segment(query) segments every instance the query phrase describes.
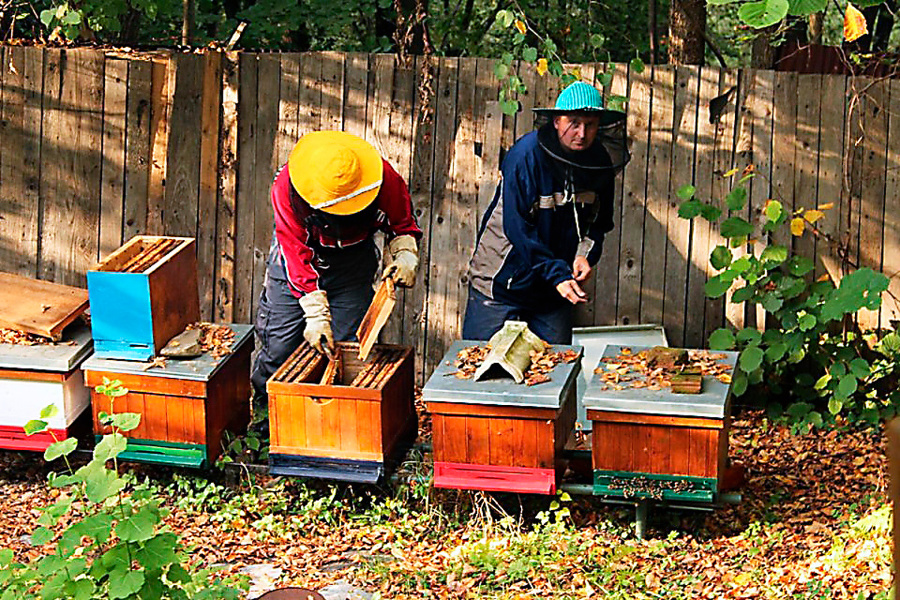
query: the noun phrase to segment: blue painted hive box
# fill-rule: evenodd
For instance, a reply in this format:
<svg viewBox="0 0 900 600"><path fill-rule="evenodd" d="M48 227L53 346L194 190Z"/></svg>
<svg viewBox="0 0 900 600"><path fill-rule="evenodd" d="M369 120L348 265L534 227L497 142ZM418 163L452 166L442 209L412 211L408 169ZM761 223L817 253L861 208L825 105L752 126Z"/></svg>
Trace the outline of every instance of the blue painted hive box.
<svg viewBox="0 0 900 600"><path fill-rule="evenodd" d="M150 236L136 236L87 273L94 352L100 358L135 360L146 360L155 356L170 339L183 331L188 324L199 321L199 294L195 242L193 238Z"/></svg>

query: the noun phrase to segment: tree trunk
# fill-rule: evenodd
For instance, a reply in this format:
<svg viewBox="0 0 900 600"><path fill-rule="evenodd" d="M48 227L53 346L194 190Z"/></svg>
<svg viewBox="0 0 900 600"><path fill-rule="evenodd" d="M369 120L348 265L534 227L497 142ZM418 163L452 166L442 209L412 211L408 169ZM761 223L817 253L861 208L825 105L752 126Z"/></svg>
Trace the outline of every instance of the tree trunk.
<svg viewBox="0 0 900 600"><path fill-rule="evenodd" d="M822 40L824 19L824 11L820 11L809 15L809 39L811 44L821 44Z"/></svg>
<svg viewBox="0 0 900 600"><path fill-rule="evenodd" d="M193 41L195 11L194 0L183 0L183 20L181 42L182 46L191 46Z"/></svg>
<svg viewBox="0 0 900 600"><path fill-rule="evenodd" d="M751 67L759 69L773 69L775 61L775 48L771 43L771 36L777 26L765 29L759 31L757 37L753 40L751 48Z"/></svg>
<svg viewBox="0 0 900 600"><path fill-rule="evenodd" d="M704 64L705 44L703 35L705 31L707 14L705 0L672 0L669 17L669 61L674 64L693 64L700 65Z"/></svg>

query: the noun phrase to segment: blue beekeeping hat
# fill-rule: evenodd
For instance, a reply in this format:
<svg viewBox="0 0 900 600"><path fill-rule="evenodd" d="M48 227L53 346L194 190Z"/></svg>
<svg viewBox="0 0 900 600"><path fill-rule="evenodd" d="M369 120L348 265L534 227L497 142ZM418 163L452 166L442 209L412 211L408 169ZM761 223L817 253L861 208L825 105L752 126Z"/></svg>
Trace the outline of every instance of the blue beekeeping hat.
<svg viewBox="0 0 900 600"><path fill-rule="evenodd" d="M604 108L602 94L593 86L584 82L576 81L565 88L558 96L554 108L535 108L534 111L540 115L549 117L569 113L599 113L601 117L601 125L608 125L625 119L625 113Z"/></svg>

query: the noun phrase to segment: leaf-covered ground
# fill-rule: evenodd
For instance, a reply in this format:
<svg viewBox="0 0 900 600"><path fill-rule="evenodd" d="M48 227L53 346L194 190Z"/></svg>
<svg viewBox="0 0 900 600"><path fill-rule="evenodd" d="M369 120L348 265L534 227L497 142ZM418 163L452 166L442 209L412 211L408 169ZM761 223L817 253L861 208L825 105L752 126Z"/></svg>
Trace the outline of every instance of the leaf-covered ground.
<svg viewBox="0 0 900 600"><path fill-rule="evenodd" d="M340 579L390 598L886 598L890 582L890 508L886 501L887 467L881 431L831 430L794 436L784 427L769 425L759 413L747 413L733 422L730 457L747 471L740 504L724 506L711 513L652 510L647 540L635 540L631 526L633 511L584 496L558 502L543 498L432 490L428 485L428 460L407 462L394 486L360 487L244 476L238 485L226 485L221 473L205 478L159 468L131 467L142 481L148 475L172 509L167 525L183 536L200 562L225 564L231 571L254 563L270 563L284 570L280 583L317 589ZM28 535L51 493L45 484L47 470L38 456L5 452L0 457L0 517L0 546L14 549L21 558L50 549L30 547Z"/></svg>

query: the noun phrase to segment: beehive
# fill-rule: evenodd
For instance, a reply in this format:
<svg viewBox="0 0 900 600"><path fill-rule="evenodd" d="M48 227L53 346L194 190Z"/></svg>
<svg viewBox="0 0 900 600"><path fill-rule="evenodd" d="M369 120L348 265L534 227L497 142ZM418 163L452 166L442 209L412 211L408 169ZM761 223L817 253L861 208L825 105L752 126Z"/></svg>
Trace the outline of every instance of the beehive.
<svg viewBox="0 0 900 600"><path fill-rule="evenodd" d="M183 331L186 325L199 320L199 299L195 245L193 238L136 236L87 273L95 353L102 358L145 360L154 356L174 336Z"/></svg>
<svg viewBox="0 0 900 600"><path fill-rule="evenodd" d="M128 393L112 401L106 396L92 390L93 431L99 436L110 431L99 423L99 412L114 413L132 412L142 414L138 429L123 433L128 439L128 448L120 457L127 460L185 466L200 467L213 462L222 451L221 438L224 430L241 433L249 421L250 373L250 357L253 347L251 325L228 325L236 333L230 354L218 359L207 354L188 360L169 359L162 368L127 360L105 359L95 355L84 362L85 380L92 389L101 384L104 378L121 381Z"/></svg>
<svg viewBox="0 0 900 600"><path fill-rule="evenodd" d="M84 384L83 375L79 367L91 352L92 344L89 327L83 324L74 324L63 330L61 344L28 346L13 344L0 344L0 416L0 448L23 450L44 451L55 439L60 440L73 436L76 422L89 405L90 395ZM57 406L57 414L47 419L49 432L26 436L23 427L28 421L38 419L42 410L49 405Z"/></svg>
<svg viewBox="0 0 900 600"><path fill-rule="evenodd" d="M329 361L306 343L300 346L268 381L270 433L270 469L272 473L349 481L376 482L402 454L406 445L415 439L417 424L414 402L412 350L406 346L376 345L365 362L358 360L359 344L342 342L336 345L341 368L336 370L330 383L322 381Z"/></svg>
<svg viewBox="0 0 900 600"><path fill-rule="evenodd" d="M700 394L674 394L670 388L652 389L624 384L619 389L602 380L600 373L594 372L588 384L583 400L593 425L592 440L592 457L595 494L604 496L711 502L715 500L725 471L728 451L728 436L731 384L710 376L703 376ZM720 362L734 368L738 352L716 352ZM620 355L623 346L609 345L602 357L612 359ZM637 353L647 348L630 346L629 353Z"/></svg>
<svg viewBox="0 0 900 600"><path fill-rule="evenodd" d="M423 397L432 416L435 486L448 488L550 494L554 493L565 468L563 448L576 420L576 380L580 371L580 361L558 364L550 374L551 381L533 386L518 384L508 377L478 381L454 378L456 356L461 349L484 342L458 341L452 344L423 390ZM552 351L576 350L581 355L581 346L553 346Z"/></svg>

